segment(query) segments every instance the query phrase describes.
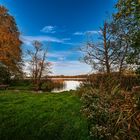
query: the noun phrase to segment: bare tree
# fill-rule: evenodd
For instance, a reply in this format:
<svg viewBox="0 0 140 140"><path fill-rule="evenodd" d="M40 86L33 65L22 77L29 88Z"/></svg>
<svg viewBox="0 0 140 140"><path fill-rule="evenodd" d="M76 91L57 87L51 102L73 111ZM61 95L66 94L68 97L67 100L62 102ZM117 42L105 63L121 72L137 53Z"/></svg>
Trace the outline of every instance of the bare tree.
<svg viewBox="0 0 140 140"><path fill-rule="evenodd" d="M118 42L118 37L116 37L116 33L115 35L117 29L114 23L108 23L105 21L103 25L103 28L100 28L100 38L99 42L95 43L90 39L89 38L85 46L81 48L82 52L84 52L84 62L90 65L95 69L101 72L109 73L113 71L118 71L121 73L125 63L125 60L128 49L126 45L124 48L122 40L119 40Z"/></svg>
<svg viewBox="0 0 140 140"><path fill-rule="evenodd" d="M41 87L41 79L42 77L48 75L46 74L50 73L50 62L49 62L45 59L47 59L47 48L44 49L42 46L44 46L38 41L34 41L33 46L34 46L34 50L28 50L28 54L30 57L31 58L29 64L31 76L32 76L33 82L35 85L37 90L39 90Z"/></svg>
<svg viewBox="0 0 140 140"><path fill-rule="evenodd" d="M120 21L114 20L112 23L114 29L112 33L113 39L115 42L117 50L116 54L118 57L117 56L117 61L116 61L118 65L119 73L121 74L127 67L128 69L127 59L129 55L129 54L132 50L131 46L132 42L132 40L130 36L127 34L129 34L128 31L125 26L127 25L123 24L124 21Z"/></svg>

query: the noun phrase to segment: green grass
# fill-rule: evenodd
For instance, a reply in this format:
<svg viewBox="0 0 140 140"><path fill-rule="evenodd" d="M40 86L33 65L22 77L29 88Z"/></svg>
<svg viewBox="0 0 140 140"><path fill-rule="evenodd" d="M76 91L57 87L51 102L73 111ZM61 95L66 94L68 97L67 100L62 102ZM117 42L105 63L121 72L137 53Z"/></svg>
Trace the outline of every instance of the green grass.
<svg viewBox="0 0 140 140"><path fill-rule="evenodd" d="M71 93L66 92L62 93L47 93L49 94L41 93L42 94L23 92L25 93L10 91L0 91L0 139L3 140L87 140L89 139L88 134L88 125L86 120L82 115L80 112L81 104L79 98Z"/></svg>

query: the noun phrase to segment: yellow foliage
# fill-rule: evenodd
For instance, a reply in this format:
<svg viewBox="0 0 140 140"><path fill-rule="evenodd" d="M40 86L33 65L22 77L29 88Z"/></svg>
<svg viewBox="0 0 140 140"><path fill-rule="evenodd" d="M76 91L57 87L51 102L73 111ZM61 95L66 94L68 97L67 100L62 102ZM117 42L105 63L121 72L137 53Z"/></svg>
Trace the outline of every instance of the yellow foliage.
<svg viewBox="0 0 140 140"><path fill-rule="evenodd" d="M18 69L17 68L18 61L19 63L21 59L21 50L20 46L22 42L19 39L19 32L16 25L14 18L10 15L9 16L8 11L5 7L1 6L0 7L0 62L7 66L12 70Z"/></svg>

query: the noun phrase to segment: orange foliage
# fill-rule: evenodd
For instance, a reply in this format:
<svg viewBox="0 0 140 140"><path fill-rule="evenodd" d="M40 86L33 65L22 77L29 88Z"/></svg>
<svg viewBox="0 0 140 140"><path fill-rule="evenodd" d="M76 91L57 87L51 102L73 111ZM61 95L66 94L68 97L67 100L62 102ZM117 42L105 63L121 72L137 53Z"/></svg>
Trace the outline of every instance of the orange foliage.
<svg viewBox="0 0 140 140"><path fill-rule="evenodd" d="M9 69L13 71L18 69L18 64L21 60L21 49L20 47L22 42L19 39L19 32L16 25L14 18L9 14L7 9L5 7L1 6L0 7L0 62L5 65L9 67Z"/></svg>

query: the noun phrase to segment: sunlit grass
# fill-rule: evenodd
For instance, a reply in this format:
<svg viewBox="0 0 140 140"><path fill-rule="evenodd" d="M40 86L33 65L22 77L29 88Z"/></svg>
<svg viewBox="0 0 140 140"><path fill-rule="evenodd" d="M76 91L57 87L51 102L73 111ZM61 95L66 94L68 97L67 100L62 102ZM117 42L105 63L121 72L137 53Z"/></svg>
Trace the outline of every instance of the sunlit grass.
<svg viewBox="0 0 140 140"><path fill-rule="evenodd" d="M77 97L71 93L66 92L59 94L61 93L55 94L57 93L50 94L52 93L40 93L42 94L24 92L24 93L19 92L7 91L0 91L0 139L3 140L7 139L14 140L22 140L22 139L26 140L30 139L31 140L45 139L46 140L87 140L88 138L88 133L87 122L80 112L81 104L81 103L78 97Z"/></svg>

